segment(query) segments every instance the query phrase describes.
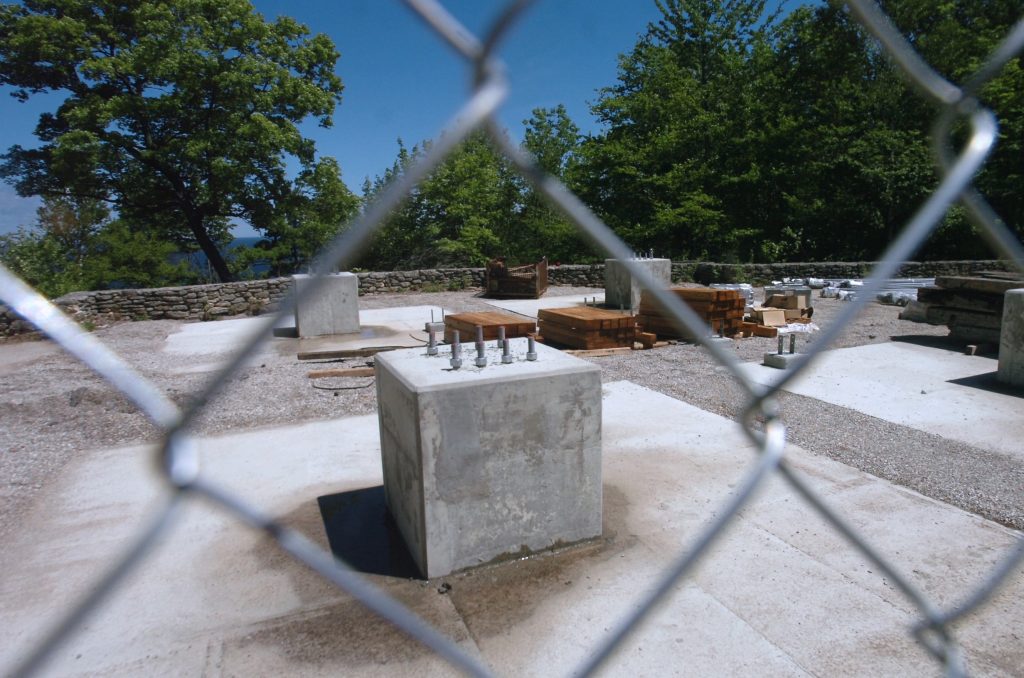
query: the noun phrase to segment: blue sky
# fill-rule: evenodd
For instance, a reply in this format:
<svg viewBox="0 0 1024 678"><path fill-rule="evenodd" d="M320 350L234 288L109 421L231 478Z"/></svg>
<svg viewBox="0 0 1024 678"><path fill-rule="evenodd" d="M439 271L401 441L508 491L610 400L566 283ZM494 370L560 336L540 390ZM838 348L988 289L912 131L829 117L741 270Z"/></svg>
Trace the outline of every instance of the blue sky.
<svg viewBox="0 0 1024 678"><path fill-rule="evenodd" d="M351 0L288 2L281 0L255 0L254 5L268 20L287 13L313 30L331 36L341 54L336 68L346 88L331 129L320 129L314 122L304 125L303 132L316 140L319 154L337 157L347 184L358 193L365 177L378 175L395 160L399 137L409 146L436 135L468 94L471 71L454 52L399 0ZM596 129L587 104L595 99L597 89L614 84L618 55L629 50L649 23L660 15L652 0L539 0L528 9L499 51L508 66L512 89L499 117L515 139L522 139L522 123L534 108L565 104L570 116L585 133ZM55 95L39 97L20 105L0 87L0 112L5 123L0 127L0 150L15 144L32 147L36 142L32 132L40 112L54 109L61 99ZM18 198L11 187L0 182L0 234L34 222L36 201ZM498 0L444 0L444 5L470 30L479 34L505 2ZM236 235L252 235L246 228L238 228Z"/></svg>
<svg viewBox="0 0 1024 678"><path fill-rule="evenodd" d="M338 158L345 181L358 194L364 178L377 176L396 159L398 137L409 146L436 135L468 94L471 72L455 53L399 0L360 0L287 2L283 0L255 0L254 5L268 20L287 13L313 30L331 36L341 54L336 68L346 88L330 129L321 129L313 122L303 125L303 132L316 140L319 153ZM508 64L512 90L500 117L515 139L521 138L522 124L533 108L564 104L575 122L586 132L594 129L588 106L597 89L615 82L617 55L629 49L658 12L652 0L538 0L521 18L520 23L501 48L502 59ZM20 105L1 87L0 109L4 122L0 129L0 150L17 143L27 147L37 144L32 132L40 111L53 110L62 98L51 94ZM0 233L34 222L37 201L18 198L11 187L0 182ZM443 5L473 32L480 33L504 3L493 0L446 0ZM247 228L237 228L236 235L251 235Z"/></svg>

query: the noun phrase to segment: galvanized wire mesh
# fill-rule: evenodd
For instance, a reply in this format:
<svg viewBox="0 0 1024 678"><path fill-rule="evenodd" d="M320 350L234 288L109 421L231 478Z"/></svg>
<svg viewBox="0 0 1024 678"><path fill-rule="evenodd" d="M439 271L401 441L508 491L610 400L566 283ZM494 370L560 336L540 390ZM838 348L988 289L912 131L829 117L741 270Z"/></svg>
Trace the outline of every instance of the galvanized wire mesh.
<svg viewBox="0 0 1024 678"><path fill-rule="evenodd" d="M898 567L798 476L786 461L786 428L775 410L774 394L807 369L899 267L929 236L950 207L960 201L995 252L1024 271L1024 248L971 185L996 141L997 121L974 97L981 87L1024 48L1024 20L1020 21L979 70L961 86L947 81L926 64L871 0L853 0L847 6L918 90L939 108L933 127L933 149L941 171L941 182L887 250L860 294L805 356L771 387L761 387L744 375L735 356L710 341L704 346L741 386L747 402L739 422L759 452L735 492L663 574L660 581L596 647L575 673L588 676L598 670L667 594L707 555L710 547L751 498L755 490L775 474L781 477L908 599L918 613L913 635L949 676L967 672L952 625L982 605L1024 562L1024 539L1019 539L992 572L957 604L945 610L927 598ZM266 318L193 405L181 410L155 387L35 291L0 266L0 299L117 388L163 431L159 460L168 489L166 497L129 549L83 599L69 608L62 620L13 671L16 676L35 673L88 614L120 584L174 522L184 501L204 500L229 511L239 522L268 534L279 547L468 674L489 676L493 671L393 599L299 533L280 524L247 499L227 491L205 479L188 428L205 404L272 332L278 320L293 313L297 304L320 289L321 277L284 301L274 316ZM702 321L677 298L656 287L646 271L635 264L626 245L577 198L508 140L494 115L509 91L503 68L493 51L531 0L511 0L484 37L473 36L434 0L406 0L407 5L474 68L473 92L435 143L371 204L319 257L318 273L350 266L376 229L409 193L470 134L481 129L532 185L613 258L619 259L691 336L701 336ZM971 133L961 148L954 147L949 132L956 121L965 121Z"/></svg>

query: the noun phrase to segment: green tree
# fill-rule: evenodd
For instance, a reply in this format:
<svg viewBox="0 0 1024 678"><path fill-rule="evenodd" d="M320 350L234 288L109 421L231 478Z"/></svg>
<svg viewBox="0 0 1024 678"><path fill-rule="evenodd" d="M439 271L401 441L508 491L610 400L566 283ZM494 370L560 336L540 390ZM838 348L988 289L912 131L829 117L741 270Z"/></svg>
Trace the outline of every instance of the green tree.
<svg viewBox="0 0 1024 678"><path fill-rule="evenodd" d="M751 239L748 223L759 207L752 191L762 176L756 153L762 118L760 68L776 17L766 11L764 0L655 0L663 17L651 25L630 53L620 57L618 83L603 90L592 110L607 130L583 142L579 185L585 197L631 245L677 256L730 256Z"/></svg>
<svg viewBox="0 0 1024 678"><path fill-rule="evenodd" d="M596 256L575 225L568 221L528 184L521 182L521 210L516 221L515 232L507 238L511 255L520 261L535 261L545 256L554 261L581 262ZM539 166L553 176L571 185L581 138L578 126L569 117L563 104L552 109L538 108L533 110L530 118L525 121L523 148L534 156Z"/></svg>
<svg viewBox="0 0 1024 678"><path fill-rule="evenodd" d="M33 227L0 237L0 262L48 297L57 297L72 291L102 289L113 287L151 287L193 282L195 277L186 262L171 263L171 256L177 248L170 242L153 238L152 234L131 228L124 220L109 220L105 207L96 201L87 199L79 201L67 196L45 199L37 214L37 222Z"/></svg>
<svg viewBox="0 0 1024 678"><path fill-rule="evenodd" d="M494 151L484 133L475 133L468 138L412 192L400 209L390 217L378 233L369 251L362 261L363 265L390 269L447 266L482 266L489 258L504 254L500 235L509 233L517 209L513 175L505 160ZM390 170L365 187L366 200L370 201L388 182L396 180L409 164L430 148L429 141L408 151L400 141L398 157Z"/></svg>
<svg viewBox="0 0 1024 678"><path fill-rule="evenodd" d="M333 68L339 55L326 35L310 36L305 27L286 17L267 23L246 0L144 0L127 4L105 0L27 0L18 4L0 5L0 83L14 87L14 97L24 100L36 92L59 91L69 95L55 112L42 114L35 132L43 144L30 150L16 145L6 153L0 172L23 195L72 195L109 201L122 218L204 252L221 280L231 277L220 248L229 240L229 220L236 217L272 234L283 222L274 211L293 207L296 188L286 175L286 159L295 157L303 172L326 171L337 165L317 167L314 144L299 133L297 123L312 115L327 127L343 87Z"/></svg>

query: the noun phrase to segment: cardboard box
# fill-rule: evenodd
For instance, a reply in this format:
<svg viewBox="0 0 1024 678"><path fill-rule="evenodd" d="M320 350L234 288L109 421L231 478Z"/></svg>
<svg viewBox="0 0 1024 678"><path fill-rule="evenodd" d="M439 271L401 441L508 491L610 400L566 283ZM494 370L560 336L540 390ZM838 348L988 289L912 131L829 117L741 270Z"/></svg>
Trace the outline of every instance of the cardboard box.
<svg viewBox="0 0 1024 678"><path fill-rule="evenodd" d="M806 312L806 309L787 309L789 308L783 310L787 322L798 320L804 316Z"/></svg>
<svg viewBox="0 0 1024 678"><path fill-rule="evenodd" d="M776 308L758 307L753 308L753 314L756 319L758 324L771 327L778 327L785 326L787 322L785 314L785 310Z"/></svg>

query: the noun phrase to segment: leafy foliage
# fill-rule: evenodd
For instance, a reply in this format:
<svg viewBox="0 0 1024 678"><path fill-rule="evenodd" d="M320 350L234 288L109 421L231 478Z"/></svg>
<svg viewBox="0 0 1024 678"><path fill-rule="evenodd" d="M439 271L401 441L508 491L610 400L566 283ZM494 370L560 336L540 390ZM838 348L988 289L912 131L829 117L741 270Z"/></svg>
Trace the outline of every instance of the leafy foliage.
<svg viewBox="0 0 1024 678"><path fill-rule="evenodd" d="M13 234L0 236L0 262L48 297L56 297L73 291L125 287L155 287L195 282L195 274L183 261L173 265L170 259L176 248L172 243L153 239L150 234L134 230L123 220L108 220L108 212L99 202L90 200L77 201L67 196L46 199L38 211L37 224L31 229L21 229Z"/></svg>
<svg viewBox="0 0 1024 678"><path fill-rule="evenodd" d="M246 0L146 0L126 4L104 0L27 0L20 4L0 5L0 83L12 86L20 100L50 89L69 94L55 112L42 114L35 131L43 146L31 150L16 145L7 152L0 173L23 195L72 195L110 201L121 217L186 249L201 248L222 280L231 277L220 250L229 240L229 219L240 218L281 241L304 212L328 209L308 205L322 198L335 205L340 182L336 163L316 162L314 144L301 135L296 124L311 116L327 127L343 87L333 69L338 56L332 42L324 35L310 36L306 28L286 17L267 23ZM286 159L295 157L308 181L298 187L286 177Z"/></svg>

